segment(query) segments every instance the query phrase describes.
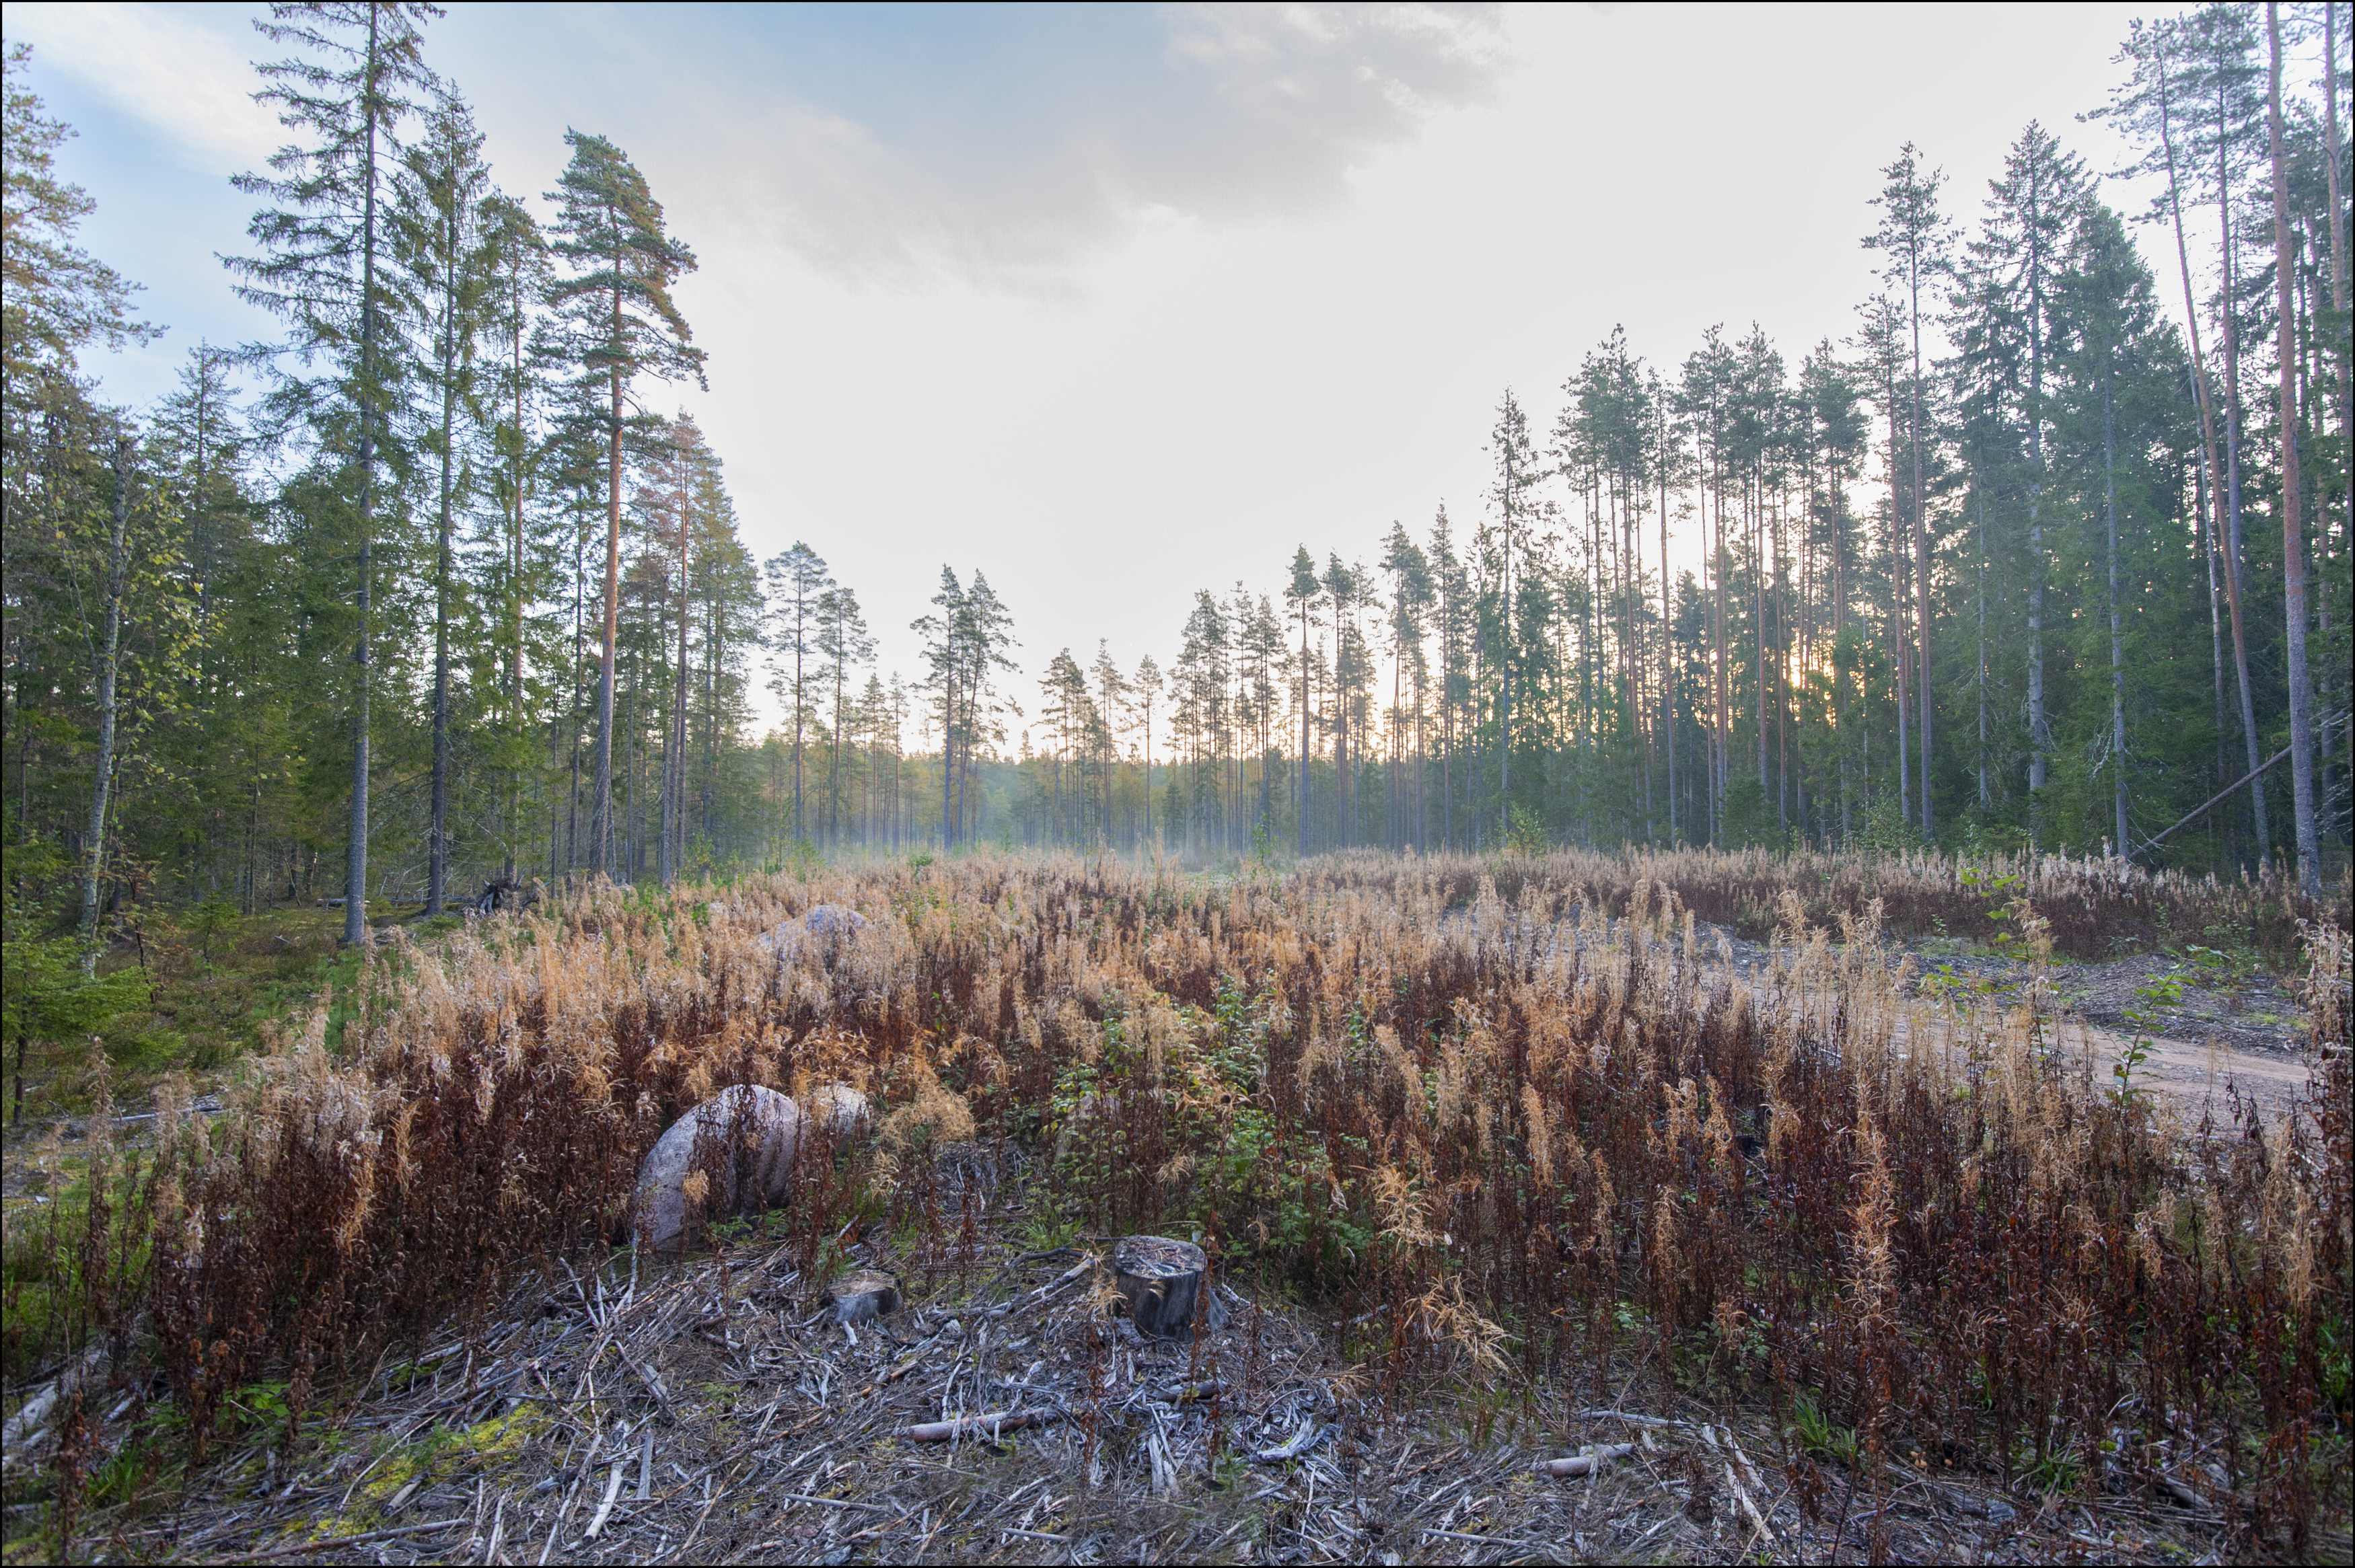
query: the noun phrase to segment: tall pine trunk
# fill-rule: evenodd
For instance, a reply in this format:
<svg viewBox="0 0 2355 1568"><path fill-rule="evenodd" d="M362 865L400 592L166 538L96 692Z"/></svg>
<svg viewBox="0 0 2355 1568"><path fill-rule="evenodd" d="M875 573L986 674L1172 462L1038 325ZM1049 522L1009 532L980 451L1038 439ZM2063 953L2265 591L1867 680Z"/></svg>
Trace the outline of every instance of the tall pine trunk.
<svg viewBox="0 0 2355 1568"><path fill-rule="evenodd" d="M2217 564L2222 551L2226 482L2220 450L2211 380L2206 366L2191 275L2172 132L2169 64L2161 53L2158 83L2160 140L2167 170L2167 192L2179 262L2191 355L2193 389L2200 418L2203 463L2196 485L2209 583L2220 782L2228 770L2222 754L2225 724L2221 626L2218 604ZM2228 598L2235 593L2229 567L2226 574ZM2239 626L2236 597L2233 619L2236 630ZM2243 691L2246 691L2244 660Z"/></svg>
<svg viewBox="0 0 2355 1568"><path fill-rule="evenodd" d="M689 520L687 468L684 445L677 446L678 496L677 567L677 637L672 703L665 751L667 779L661 871L662 885L669 887L683 869L686 833L687 767L687 713L690 594L688 576Z"/></svg>
<svg viewBox="0 0 2355 1568"><path fill-rule="evenodd" d="M1311 706L1313 700L1308 630L1309 610L1307 599L1303 599L1301 615L1302 629L1300 693L1301 725L1297 794L1298 799L1296 829L1297 849L1301 855L1309 853L1311 846L1311 805L1312 798L1309 764L1312 737ZM1149 821L1151 790L1149 759L1146 781L1147 813Z"/></svg>
<svg viewBox="0 0 2355 1568"><path fill-rule="evenodd" d="M2124 699L2123 648L2120 605L2115 475L2114 349L2105 353L2103 375L2105 510L2107 554L2107 599L2111 662L2111 712L2110 764L2113 769L2115 842L2115 853L2122 857L2130 854Z"/></svg>
<svg viewBox="0 0 2355 1568"><path fill-rule="evenodd" d="M1897 783L1901 818L1910 828L1915 821L1912 800L1909 705L1911 696L1910 662L1904 623L1905 599L1904 553L1900 515L1896 499L1899 417L1892 366L1886 387L1890 450L1890 502L1887 547L1890 565L1889 632L1892 657L1891 673L1897 731Z"/></svg>
<svg viewBox="0 0 2355 1568"><path fill-rule="evenodd" d="M378 93L379 16L376 5L369 6L363 112L366 116L362 268L362 319L358 413L359 526L355 662L354 763L347 844L344 942L348 945L368 941L366 896L369 832L370 711L370 620L372 609L372 516L376 395L375 376L374 243L377 222L377 143L380 105Z"/></svg>
<svg viewBox="0 0 2355 1568"><path fill-rule="evenodd" d="M118 684L122 606L127 567L127 531L132 440L127 434L117 431L113 453L112 523L110 542L103 635L98 668L100 733L96 771L83 852L82 924L86 942L81 965L86 975L94 974L98 948L101 888L114 768L118 719ZM20 1114L23 1075L21 1036L18 1065Z"/></svg>
<svg viewBox="0 0 2355 1568"><path fill-rule="evenodd" d="M2241 419L2237 337L2235 255L2230 210L2229 160L2229 124L2220 83L2217 146L2218 196L2223 286L2221 299L2225 366L2224 465L2219 476L2225 526L2223 530L2225 580L2231 619L2253 817L2260 863L2270 862L2272 847L2261 762L2261 745L2255 720L2243 604L2242 564L2243 556L2239 451Z"/></svg>
<svg viewBox="0 0 2355 1568"><path fill-rule="evenodd" d="M2342 321L2349 309L2349 273L2340 174L2341 149L2337 62L2338 7L2325 5L2325 143L2332 308ZM2342 451L2355 450L2355 359L2343 338L2337 346L2339 435ZM2355 766L2355 726L2347 715L2348 672L2338 671L2340 734L2350 745L2350 766ZM2332 574L2326 569L2319 586L2326 644ZM2329 741L2327 721L2317 747L2326 765L2325 801L2334 790L2328 787ZM2318 550L2326 556L2329 531L2327 513L2318 523ZM2348 498L2341 493L2334 499L2343 520Z"/></svg>
<svg viewBox="0 0 2355 1568"><path fill-rule="evenodd" d="M1678 828L1676 734L1673 694L1672 608L1668 551L1668 469L1665 408L1662 413L1663 438L1659 476L1660 493L1661 590L1659 728L1666 744L1668 842L1672 847L1680 842Z"/></svg>
<svg viewBox="0 0 2355 1568"><path fill-rule="evenodd" d="M449 599L452 559L454 389L455 236L445 229L444 321L439 352L442 396L435 568L435 668L432 724L428 886L424 914L431 918L444 913L448 853L449 718L450 674L449 646ZM445 220L446 228L454 228L454 220Z"/></svg>
<svg viewBox="0 0 2355 1568"><path fill-rule="evenodd" d="M2302 524L2296 382L2296 313L2293 291L2293 241L2288 215L2284 126L2281 104L2281 43L2277 4L2268 0L2266 14L2270 50L2268 116L2275 242L2286 617L2288 665L2294 812L2299 880L2310 896L2319 897L2320 890L2315 793L2310 675L2307 659L2307 596Z"/></svg>
<svg viewBox="0 0 2355 1568"><path fill-rule="evenodd" d="M610 371L610 407L607 528L598 700L598 729L591 825L591 871L596 875L607 875L609 848L613 835L611 821L615 665L619 601L621 506L623 473L623 377L618 363ZM613 293L613 338L623 342L622 293L618 282ZM611 259L618 278L623 262L621 257Z"/></svg>
<svg viewBox="0 0 2355 1568"><path fill-rule="evenodd" d="M524 406L525 384L522 370L523 319L519 267L516 281L515 325L513 336L516 445L512 461L511 532L509 541L509 719L520 739L524 700L524 584L523 554L524 503ZM508 795L509 836L503 864L503 878L512 885L518 873L516 847L520 836L520 769L510 774Z"/></svg>

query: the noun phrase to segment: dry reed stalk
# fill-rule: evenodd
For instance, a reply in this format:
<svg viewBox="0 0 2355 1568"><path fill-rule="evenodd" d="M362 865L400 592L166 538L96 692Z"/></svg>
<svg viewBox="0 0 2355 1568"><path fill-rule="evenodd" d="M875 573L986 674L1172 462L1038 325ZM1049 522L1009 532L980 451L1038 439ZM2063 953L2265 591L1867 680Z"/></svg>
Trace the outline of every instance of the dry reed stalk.
<svg viewBox="0 0 2355 1568"><path fill-rule="evenodd" d="M259 1061L223 1127L162 1137L99 1261L135 1222L154 1260L144 1277L85 1267L86 1315L100 1326L144 1309L173 1391L201 1436L232 1392L278 1368L325 1376L452 1318L479 1321L532 1262L623 1235L635 1162L665 1124L720 1086L849 1080L875 1097L879 1148L813 1139L783 1229L798 1268L837 1257L877 1224L915 1248L920 1287L972 1277L989 1187L940 1150L1003 1136L1085 1153L1052 1163L1058 1202L1103 1234L1214 1224L1231 1256L1366 1307L1388 1389L1460 1365L1493 1380L1507 1363L1603 1380L1640 1343L1657 1377L1696 1357L1734 1390L1806 1400L1881 1453L1916 1443L1998 1472L2085 1462L2119 1409L2147 1452L2171 1409L2192 1409L2261 1456L2233 1494L2254 1528L2293 1528L2312 1508L2290 1439L2334 1410L2313 1344L2349 1310L2345 935L2310 923L2318 1071L2307 1108L2274 1139L2174 1141L2065 1060L2033 992L2011 1012L1917 1007L1877 933L1987 904L1950 863L1681 854L1483 863L1347 857L1223 888L1097 862L986 859L741 884L718 909L683 891L640 902L604 888L368 964L357 1009L332 1052L324 1009ZM2035 899L2016 922L2039 957L2106 920L2245 915L2256 893L2051 859L2011 865ZM1721 919L1732 902L1776 928L1763 972L1705 958L1690 914ZM856 941L764 948L760 937L819 900L859 909L871 922Z"/></svg>

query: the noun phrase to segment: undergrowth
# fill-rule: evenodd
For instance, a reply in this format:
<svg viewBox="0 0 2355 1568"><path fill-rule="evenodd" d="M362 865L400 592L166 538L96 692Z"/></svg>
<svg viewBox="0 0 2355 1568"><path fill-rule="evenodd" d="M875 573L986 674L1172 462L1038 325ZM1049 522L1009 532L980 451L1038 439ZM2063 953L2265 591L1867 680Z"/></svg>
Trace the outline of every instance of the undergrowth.
<svg viewBox="0 0 2355 1568"><path fill-rule="evenodd" d="M1060 1213L1034 1218L1042 1241L1161 1228L1199 1236L1215 1259L1331 1301L1381 1390L1433 1375L1548 1376L1614 1399L1608 1374L1642 1357L1662 1375L1772 1404L1796 1446L1875 1487L1889 1456L1923 1452L2045 1487L2151 1484L2169 1435L2222 1434L2221 1501L2250 1534L2300 1549L2348 1483L2350 1107L2346 932L2308 919L2314 1079L2301 1113L2271 1128L2237 1099L2184 1129L2059 1046L2035 983L2007 1011L1911 1001L1881 944L1887 911L1831 859L1560 856L1486 863L1349 857L1218 881L1092 861L983 858L649 895L606 889L363 959L348 990L268 1041L216 1128L165 1086L153 1150L123 1154L98 1139L78 1225L52 1221L45 1360L102 1348L109 1392L164 1390L196 1463L245 1387L271 1386L291 1446L323 1385L366 1369L387 1344L474 1323L538 1259L625 1239L635 1165L666 1124L725 1085L852 1083L883 1113L854 1157L813 1136L794 1203L770 1219L820 1271L861 1224L888 1213L952 1257L978 1222L941 1181L942 1157L973 1138L1015 1137L1045 1160ZM2082 910L2143 910L2160 933L2244 895L2071 863L2022 863L1999 888L2007 931L2040 969ZM1772 894L1772 964L1743 980L1693 923ZM73 1389L52 1476L61 1542L80 1489L82 1408L97 1380ZM1995 895L1928 861L1888 882L1898 909L1926 910L1945 877L1950 912ZM871 922L855 940L762 942L820 900L858 907Z"/></svg>

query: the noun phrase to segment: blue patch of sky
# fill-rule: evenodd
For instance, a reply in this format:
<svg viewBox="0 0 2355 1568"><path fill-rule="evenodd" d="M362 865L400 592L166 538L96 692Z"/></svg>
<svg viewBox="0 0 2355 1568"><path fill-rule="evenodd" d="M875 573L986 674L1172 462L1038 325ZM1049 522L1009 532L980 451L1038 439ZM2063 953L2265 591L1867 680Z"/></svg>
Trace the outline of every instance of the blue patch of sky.
<svg viewBox="0 0 2355 1568"><path fill-rule="evenodd" d="M139 407L170 390L189 350L205 341L227 347L273 334L276 323L266 313L240 302L218 257L246 250L245 226L257 204L231 188L226 176L190 167L186 151L155 124L118 109L62 71L47 69L37 48L30 82L51 117L65 121L77 133L57 150L58 174L84 188L97 203L76 236L80 247L144 287L134 303L140 316L170 330L146 344L86 356L86 368L101 378L101 397Z"/></svg>
<svg viewBox="0 0 2355 1568"><path fill-rule="evenodd" d="M1154 5L816 5L592 7L567 12L535 6L464 7L427 29L427 58L478 101L508 72L534 76L543 103L599 130L609 118L650 134L680 71L706 76L711 99L757 104L765 95L793 100L858 124L878 143L954 185L1052 157L1084 138L1174 129L1216 112L1211 73L1173 54L1167 17ZM60 172L99 201L80 235L85 247L144 285L141 313L171 330L155 344L91 359L110 397L141 404L168 390L186 352L202 340L224 345L274 336L275 321L236 299L218 257L245 251L245 226L256 205L156 123L109 100L36 50L31 85L79 134L59 151ZM242 6L205 8L193 17L256 60L284 52L248 29ZM561 163L560 123L539 129L548 147L529 162ZM537 194L536 182L520 169L497 169L502 185ZM632 91L641 67L664 80L651 101Z"/></svg>

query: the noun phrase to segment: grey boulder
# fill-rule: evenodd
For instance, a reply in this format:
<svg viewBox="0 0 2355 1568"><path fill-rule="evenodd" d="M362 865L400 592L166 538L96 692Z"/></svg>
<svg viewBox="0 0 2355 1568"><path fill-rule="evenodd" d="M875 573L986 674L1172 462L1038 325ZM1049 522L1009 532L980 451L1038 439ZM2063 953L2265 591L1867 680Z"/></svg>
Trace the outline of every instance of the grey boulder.
<svg viewBox="0 0 2355 1568"><path fill-rule="evenodd" d="M801 1129L801 1114L792 1097L762 1086L736 1086L702 1103L666 1130L642 1162L634 1198L634 1221L642 1240L659 1252L684 1246L691 1224L775 1205L783 1200L789 1184ZM688 1179L699 1170L705 1177L703 1200L691 1207L687 1200Z"/></svg>
<svg viewBox="0 0 2355 1568"><path fill-rule="evenodd" d="M864 931L868 923L865 916L845 906L832 904L821 904L811 908L805 917L805 925L814 934L840 937L856 937Z"/></svg>
<svg viewBox="0 0 2355 1568"><path fill-rule="evenodd" d="M758 939L761 948L783 957L794 951L806 937L817 938L831 945L858 938L869 924L867 917L846 906L833 904L822 904L813 906L801 919L783 921Z"/></svg>
<svg viewBox="0 0 2355 1568"><path fill-rule="evenodd" d="M846 1137L863 1129L871 1119L871 1109L866 1095L846 1084L831 1083L817 1089L812 1096L811 1115L815 1124L838 1136Z"/></svg>

